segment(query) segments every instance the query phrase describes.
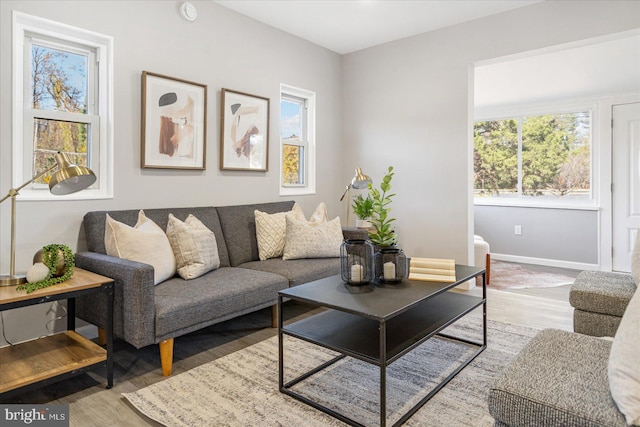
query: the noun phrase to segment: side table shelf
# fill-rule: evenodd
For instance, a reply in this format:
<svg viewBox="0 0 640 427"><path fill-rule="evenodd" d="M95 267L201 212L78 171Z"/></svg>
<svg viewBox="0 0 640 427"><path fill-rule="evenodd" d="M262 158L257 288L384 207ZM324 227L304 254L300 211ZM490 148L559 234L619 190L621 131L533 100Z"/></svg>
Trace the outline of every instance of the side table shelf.
<svg viewBox="0 0 640 427"><path fill-rule="evenodd" d="M72 277L68 281L27 294L23 291L16 291L14 287L0 287L0 311L67 299L67 331L21 343L0 348L0 396L4 398L11 395L77 375L99 366L107 366L107 389L113 386L113 330L112 326L113 312L113 280L81 269L76 268ZM104 348L75 332L75 298L95 292L101 292L106 294L108 302L107 346Z"/></svg>

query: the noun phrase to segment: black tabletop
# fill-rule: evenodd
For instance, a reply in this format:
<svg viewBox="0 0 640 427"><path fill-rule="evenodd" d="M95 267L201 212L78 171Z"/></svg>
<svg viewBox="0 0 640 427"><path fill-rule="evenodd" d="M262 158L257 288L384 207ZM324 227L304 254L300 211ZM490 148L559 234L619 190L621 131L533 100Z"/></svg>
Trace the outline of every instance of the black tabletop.
<svg viewBox="0 0 640 427"><path fill-rule="evenodd" d="M378 320L387 320L405 311L414 305L450 289L466 281L483 272L483 268L460 265L456 265L456 282L451 283L405 280L396 284L380 284L372 283L362 286L354 286L346 284L339 275L326 278L284 290L278 293L282 296L324 307L330 308Z"/></svg>

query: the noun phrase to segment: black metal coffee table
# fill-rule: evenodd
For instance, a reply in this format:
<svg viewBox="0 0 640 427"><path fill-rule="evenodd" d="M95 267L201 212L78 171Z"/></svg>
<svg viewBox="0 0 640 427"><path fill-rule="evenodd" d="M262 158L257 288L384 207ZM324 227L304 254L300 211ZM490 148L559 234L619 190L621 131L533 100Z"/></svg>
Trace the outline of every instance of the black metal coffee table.
<svg viewBox="0 0 640 427"><path fill-rule="evenodd" d="M279 292L278 308L279 364L279 385L280 391L353 426L362 426L358 422L310 399L290 389L295 385L342 359L349 356L380 367L380 426L386 426L386 370L387 366L435 335L462 342L478 348L452 372L393 425L400 426L486 348L486 286L485 269L456 264L456 283L444 283L406 280L396 285L383 285L371 284L360 287L346 285L338 275L291 288ZM289 335L340 353L337 357L288 382L284 383L284 354L283 335ZM481 305L483 309L482 326L482 343L438 333L443 329ZM290 299L328 309L318 314L283 326L283 299ZM482 298L446 291L478 276L482 276L483 288Z"/></svg>

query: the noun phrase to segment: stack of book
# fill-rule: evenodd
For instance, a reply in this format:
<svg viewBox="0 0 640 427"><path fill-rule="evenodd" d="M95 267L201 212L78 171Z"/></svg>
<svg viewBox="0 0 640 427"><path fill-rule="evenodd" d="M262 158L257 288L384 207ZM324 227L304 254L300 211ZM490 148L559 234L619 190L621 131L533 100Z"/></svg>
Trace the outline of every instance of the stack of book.
<svg viewBox="0 0 640 427"><path fill-rule="evenodd" d="M409 280L415 280L443 282L451 283L456 281L455 266L455 260L449 259L419 258L410 257Z"/></svg>

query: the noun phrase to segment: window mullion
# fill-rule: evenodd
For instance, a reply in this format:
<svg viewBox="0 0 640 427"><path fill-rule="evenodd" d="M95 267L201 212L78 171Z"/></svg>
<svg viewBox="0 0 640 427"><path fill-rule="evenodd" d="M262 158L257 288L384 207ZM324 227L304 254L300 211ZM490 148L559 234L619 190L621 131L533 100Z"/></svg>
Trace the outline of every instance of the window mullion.
<svg viewBox="0 0 640 427"><path fill-rule="evenodd" d="M522 133L523 117L519 115L518 120L518 128L517 137L518 141L517 158L518 177L517 180L517 193L520 197L524 197L523 190L523 161L522 157L523 149L522 150L523 144Z"/></svg>

